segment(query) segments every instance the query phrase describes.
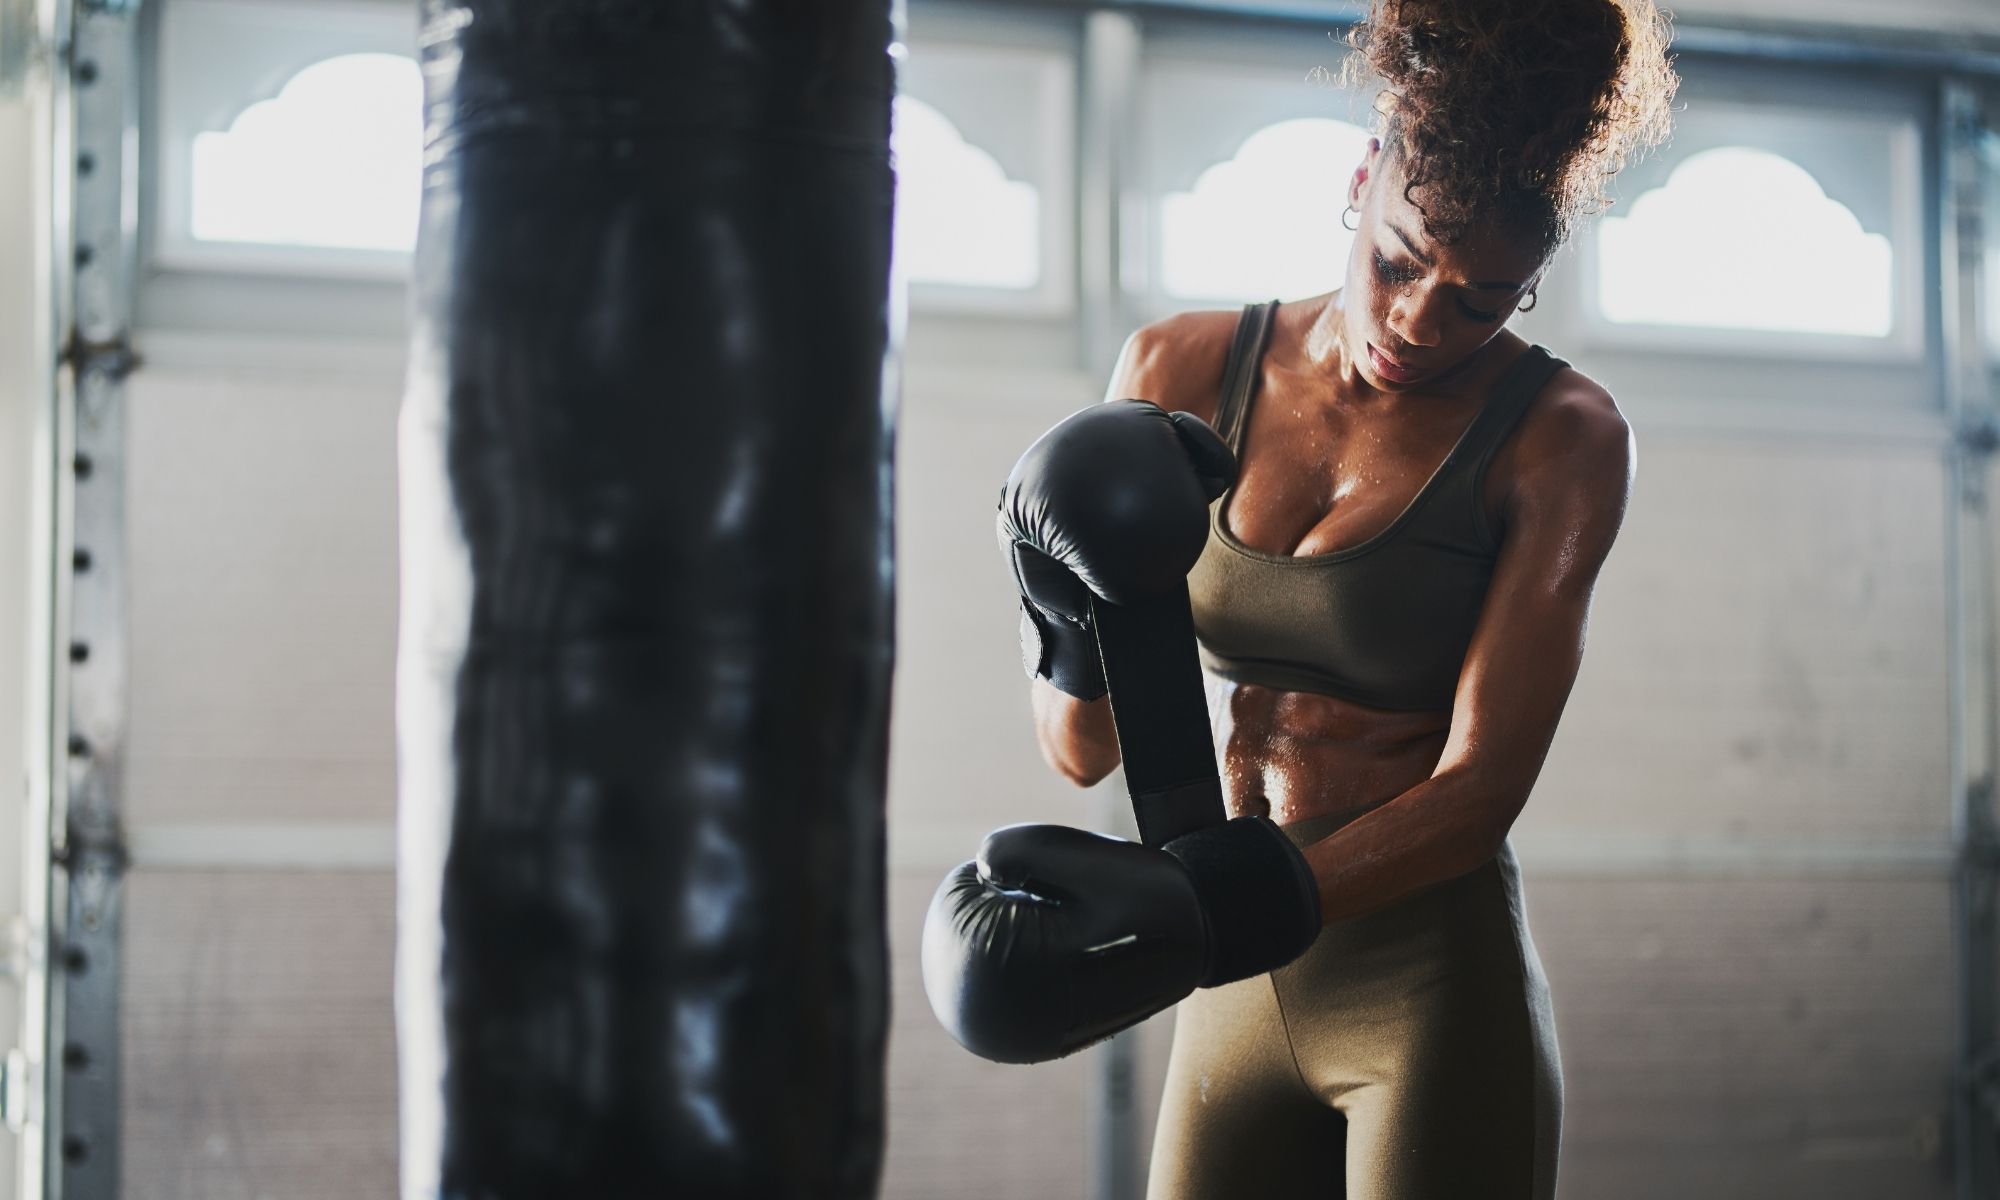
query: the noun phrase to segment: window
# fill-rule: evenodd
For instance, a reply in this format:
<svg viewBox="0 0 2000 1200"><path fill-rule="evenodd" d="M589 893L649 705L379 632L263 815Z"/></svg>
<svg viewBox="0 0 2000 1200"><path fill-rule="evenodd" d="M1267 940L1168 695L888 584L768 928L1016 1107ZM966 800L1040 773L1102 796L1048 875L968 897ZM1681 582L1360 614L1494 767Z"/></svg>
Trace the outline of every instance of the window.
<svg viewBox="0 0 2000 1200"><path fill-rule="evenodd" d="M1745 146L1702 151L1681 161L1664 186L1641 194L1625 216L1607 216L1600 231L1597 279L1601 311L1611 322L1838 334L1881 338L1890 335L1893 323L1893 251L1886 235L1865 231L1851 210L1827 196L1809 172L1779 155Z"/></svg>
<svg viewBox="0 0 2000 1200"><path fill-rule="evenodd" d="M146 141L153 189L147 208L151 262L170 271L398 280L407 273L421 199L422 109L414 12L391 0L176 0L161 8L157 99ZM899 179L897 226L900 259L916 307L1062 314L1073 305L1074 48L1060 39L1021 40L1017 43L917 39L904 48L893 140Z"/></svg>
<svg viewBox="0 0 2000 1200"><path fill-rule="evenodd" d="M421 194L422 84L415 58L415 16L404 7L361 0L301 0L280 4L245 0L179 0L161 9L157 106L149 131L154 168L149 230L153 262L169 269L395 279L407 272Z"/></svg>
<svg viewBox="0 0 2000 1200"><path fill-rule="evenodd" d="M1341 222L1350 175L1365 151L1369 133L1358 126L1326 118L1294 118L1263 127L1245 140L1232 157L1203 171L1189 191L1168 193L1160 199L1160 288L1174 299L1242 302L1313 295L1339 285L1354 236Z"/></svg>
<svg viewBox="0 0 2000 1200"><path fill-rule="evenodd" d="M966 142L958 129L937 109L913 96L901 95L895 99L892 146L897 168L896 244L910 282L1021 290L1034 287L1041 279L1040 229L1041 197L1036 187L1008 178L991 154Z"/></svg>
<svg viewBox="0 0 2000 1200"><path fill-rule="evenodd" d="M256 102L237 115L227 130L196 133L191 147L189 234L196 240L410 252L414 248L422 172L422 80L414 59L382 53L338 56L309 66L287 81L275 98Z"/></svg>
<svg viewBox="0 0 2000 1200"><path fill-rule="evenodd" d="M1981 183L1985 204L1982 224L1985 231L1986 253L1983 269L1985 285L1984 309L1987 359L1996 372L2000 372L2000 136L1990 136L1987 144L1993 152L1985 157ZM1993 103L1995 111L2000 111L2000 91L1996 91Z"/></svg>
<svg viewBox="0 0 2000 1200"><path fill-rule="evenodd" d="M1341 223L1349 182L1365 151L1371 114L1368 93L1342 89L1332 83L1347 49L1335 37L1293 31L1222 37L1209 25L1167 26L1149 35L1138 108L1142 136L1139 179L1145 203L1127 207L1133 235L1127 281L1153 317L1184 309L1313 296L1342 286L1353 236Z"/></svg>
<svg viewBox="0 0 2000 1200"><path fill-rule="evenodd" d="M1599 220L1586 226L1583 241L1588 335L1596 343L1903 359L1919 354L1923 343L1922 194L1918 130L1914 118L1713 102L1688 105L1667 151L1630 169L1617 181L1618 203Z"/></svg>
<svg viewBox="0 0 2000 1200"><path fill-rule="evenodd" d="M898 176L896 227L898 264L909 282L912 309L1029 314L1065 313L1073 305L1073 243L1074 63L1068 52L1053 47L961 44L912 38L901 70L892 141Z"/></svg>

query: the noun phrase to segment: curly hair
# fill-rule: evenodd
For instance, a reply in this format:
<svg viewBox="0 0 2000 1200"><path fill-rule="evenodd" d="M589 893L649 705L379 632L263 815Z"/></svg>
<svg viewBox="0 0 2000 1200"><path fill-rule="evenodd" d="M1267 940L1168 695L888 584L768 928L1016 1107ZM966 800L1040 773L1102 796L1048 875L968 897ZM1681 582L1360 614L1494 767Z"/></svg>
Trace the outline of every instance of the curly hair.
<svg viewBox="0 0 2000 1200"><path fill-rule="evenodd" d="M1679 82L1667 53L1669 22L1649 0L1373 0L1367 17L1350 31L1349 81L1381 80L1376 103L1384 145L1403 159L1406 197L1421 211L1428 234L1448 244L1489 223L1535 242L1544 258L1566 241L1577 219L1609 207L1605 186L1631 156L1661 143L1670 128L1669 105Z"/></svg>

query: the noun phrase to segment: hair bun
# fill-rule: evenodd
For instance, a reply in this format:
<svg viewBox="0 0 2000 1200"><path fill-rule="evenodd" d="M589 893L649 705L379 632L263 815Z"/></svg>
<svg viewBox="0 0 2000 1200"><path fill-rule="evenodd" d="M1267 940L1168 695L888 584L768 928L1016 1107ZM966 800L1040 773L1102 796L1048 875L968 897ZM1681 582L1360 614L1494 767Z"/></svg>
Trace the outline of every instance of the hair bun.
<svg viewBox="0 0 2000 1200"><path fill-rule="evenodd" d="M1576 219L1607 207L1606 184L1633 154L1660 143L1669 129L1669 104L1679 82L1666 52L1670 36L1667 20L1650 0L1373 0L1368 16L1350 32L1349 79L1379 78L1383 141L1403 157L1407 196L1423 213L1427 232L1445 243L1459 240L1473 226L1492 221L1540 241L1544 255L1563 243Z"/></svg>

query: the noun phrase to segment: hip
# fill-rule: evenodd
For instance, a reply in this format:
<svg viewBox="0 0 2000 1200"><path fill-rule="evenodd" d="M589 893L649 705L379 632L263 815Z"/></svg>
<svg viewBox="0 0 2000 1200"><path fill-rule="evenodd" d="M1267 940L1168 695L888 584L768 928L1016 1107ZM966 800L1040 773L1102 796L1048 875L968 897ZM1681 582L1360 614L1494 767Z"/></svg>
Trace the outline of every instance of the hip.
<svg viewBox="0 0 2000 1200"><path fill-rule="evenodd" d="M1510 844L1504 843L1497 854L1466 874L1433 884L1386 908L1327 924L1304 956L1271 973L1271 983L1289 1010L1295 1006L1343 1011L1362 1021L1373 1018L1457 1020L1466 1006L1548 1009L1546 981L1529 931L1520 871ZM1284 825L1285 831L1301 848L1323 838L1359 814L1337 814Z"/></svg>

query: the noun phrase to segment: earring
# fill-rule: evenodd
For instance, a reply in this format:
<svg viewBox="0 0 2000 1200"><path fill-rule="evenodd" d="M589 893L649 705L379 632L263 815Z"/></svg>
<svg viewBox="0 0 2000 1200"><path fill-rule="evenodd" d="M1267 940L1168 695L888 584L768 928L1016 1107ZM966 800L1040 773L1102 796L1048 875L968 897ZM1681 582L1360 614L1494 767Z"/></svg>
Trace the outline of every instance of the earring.
<svg viewBox="0 0 2000 1200"><path fill-rule="evenodd" d="M1358 211L1350 203L1344 210L1340 218L1342 226L1349 231L1358 231ZM1353 214L1355 218L1355 224L1349 224L1347 219L1349 214Z"/></svg>
<svg viewBox="0 0 2000 1200"><path fill-rule="evenodd" d="M1533 311L1538 303L1538 290L1531 288L1527 294L1526 303L1517 306L1517 312L1525 313Z"/></svg>

